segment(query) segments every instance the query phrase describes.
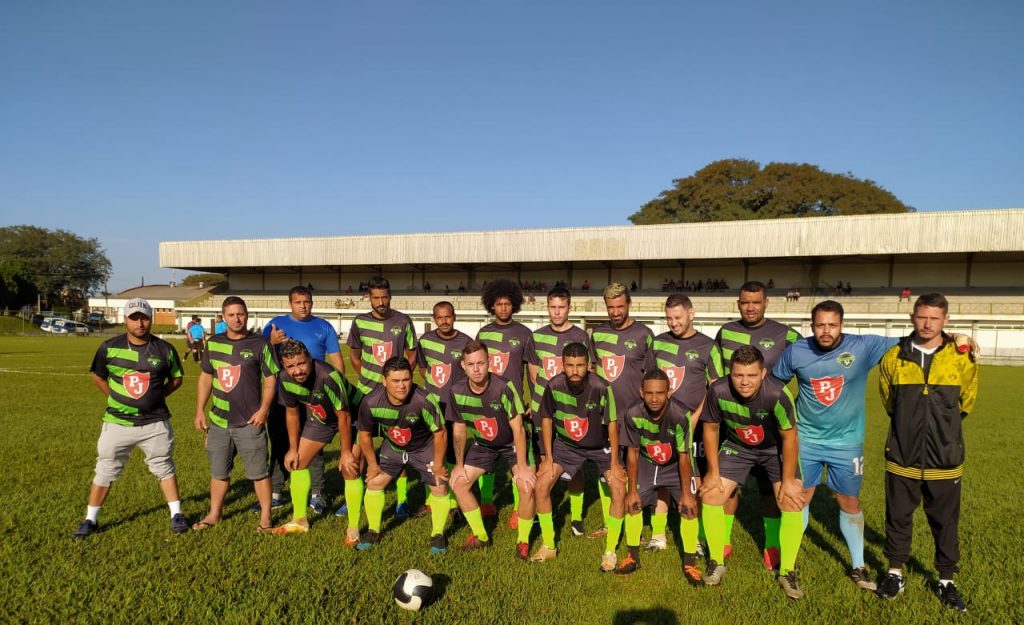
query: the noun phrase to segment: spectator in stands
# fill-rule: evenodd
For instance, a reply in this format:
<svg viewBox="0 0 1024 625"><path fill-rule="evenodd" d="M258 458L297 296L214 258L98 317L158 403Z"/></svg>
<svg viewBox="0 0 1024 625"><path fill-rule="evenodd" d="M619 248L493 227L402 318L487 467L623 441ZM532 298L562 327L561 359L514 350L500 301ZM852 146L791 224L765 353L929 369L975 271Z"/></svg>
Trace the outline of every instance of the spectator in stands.
<svg viewBox="0 0 1024 625"><path fill-rule="evenodd" d="M582 285L582 290L585 292L589 291L590 287L589 279L585 279Z"/></svg>
<svg viewBox="0 0 1024 625"><path fill-rule="evenodd" d="M909 287L905 287L901 292L899 297L898 302L899 303L905 300L909 302L911 297L911 291Z"/></svg>
<svg viewBox="0 0 1024 625"><path fill-rule="evenodd" d="M844 295L851 295L852 293L852 287L850 282L846 282L844 289Z"/></svg>
<svg viewBox="0 0 1024 625"><path fill-rule="evenodd" d="M637 281L633 280L630 287L631 292L634 292L638 290Z"/></svg>

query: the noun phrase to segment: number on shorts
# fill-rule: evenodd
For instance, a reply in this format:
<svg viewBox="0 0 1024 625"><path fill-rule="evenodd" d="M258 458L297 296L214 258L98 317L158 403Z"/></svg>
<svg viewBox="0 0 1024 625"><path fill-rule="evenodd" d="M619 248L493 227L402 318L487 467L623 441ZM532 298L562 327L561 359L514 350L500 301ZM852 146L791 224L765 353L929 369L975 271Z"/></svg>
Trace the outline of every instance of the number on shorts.
<svg viewBox="0 0 1024 625"><path fill-rule="evenodd" d="M864 461L863 456L851 459L854 466L854 475L863 475Z"/></svg>

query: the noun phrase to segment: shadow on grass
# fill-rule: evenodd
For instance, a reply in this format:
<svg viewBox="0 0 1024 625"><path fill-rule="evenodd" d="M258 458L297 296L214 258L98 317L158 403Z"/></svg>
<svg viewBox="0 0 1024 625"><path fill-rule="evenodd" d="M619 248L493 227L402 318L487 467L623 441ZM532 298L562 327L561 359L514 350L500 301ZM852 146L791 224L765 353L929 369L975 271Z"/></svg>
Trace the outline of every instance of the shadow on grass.
<svg viewBox="0 0 1024 625"><path fill-rule="evenodd" d="M448 587L452 580L448 575L442 574L435 574L431 576L433 584L433 592L431 597L424 607L424 608L428 608L441 600L445 594Z"/></svg>
<svg viewBox="0 0 1024 625"><path fill-rule="evenodd" d="M679 622L675 614L671 609L660 607L645 609L637 609L625 610L617 612L612 621L613 625L678 625Z"/></svg>

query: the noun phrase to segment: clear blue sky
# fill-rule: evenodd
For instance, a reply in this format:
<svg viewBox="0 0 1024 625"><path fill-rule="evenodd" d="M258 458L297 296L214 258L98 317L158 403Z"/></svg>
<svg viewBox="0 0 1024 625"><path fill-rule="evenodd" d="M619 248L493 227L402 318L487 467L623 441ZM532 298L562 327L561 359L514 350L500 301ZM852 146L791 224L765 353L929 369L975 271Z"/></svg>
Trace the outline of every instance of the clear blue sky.
<svg viewBox="0 0 1024 625"><path fill-rule="evenodd" d="M1021 2L679 2L533 1L511 2L245 2L5 2L0 5L0 225L32 224L100 238L115 267L111 290L170 280L172 272L158 268L160 240L330 235L617 224L677 179L721 158L804 162L874 180L920 211L1024 206L1024 47L1020 35L1024 6Z"/></svg>

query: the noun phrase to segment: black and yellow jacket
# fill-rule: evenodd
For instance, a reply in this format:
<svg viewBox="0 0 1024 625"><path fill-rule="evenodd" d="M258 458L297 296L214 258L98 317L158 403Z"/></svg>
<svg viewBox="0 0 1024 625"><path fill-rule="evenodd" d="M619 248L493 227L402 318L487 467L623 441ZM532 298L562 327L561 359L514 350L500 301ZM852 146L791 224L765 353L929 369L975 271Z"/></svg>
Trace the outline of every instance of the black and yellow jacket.
<svg viewBox="0 0 1024 625"><path fill-rule="evenodd" d="M958 352L952 337L946 336L943 345L934 352L927 375L921 365L920 353L912 348L912 337L906 337L884 354L879 367L880 392L883 404L890 418L890 427L886 445L886 471L901 476L926 480L955 479L963 476L964 448L961 422L974 407L977 394L978 366L967 354Z"/></svg>

